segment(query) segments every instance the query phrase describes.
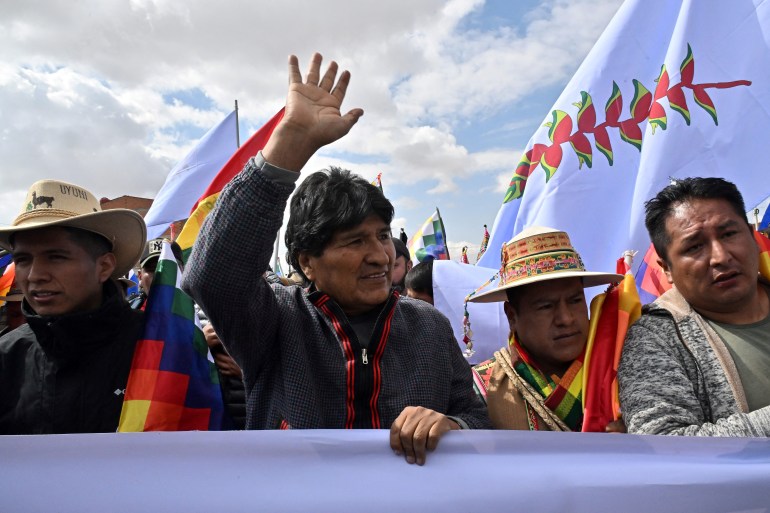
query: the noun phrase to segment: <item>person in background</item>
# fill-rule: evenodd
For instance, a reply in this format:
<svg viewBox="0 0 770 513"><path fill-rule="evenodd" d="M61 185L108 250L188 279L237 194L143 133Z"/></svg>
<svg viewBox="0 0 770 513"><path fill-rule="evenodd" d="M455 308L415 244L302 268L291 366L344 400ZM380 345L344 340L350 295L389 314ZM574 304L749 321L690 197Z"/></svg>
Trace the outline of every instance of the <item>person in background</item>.
<svg viewBox="0 0 770 513"><path fill-rule="evenodd" d="M434 304L433 293L433 282L432 278L433 266L433 258L419 263L410 270L406 276L405 280L406 296L424 301L432 305Z"/></svg>
<svg viewBox="0 0 770 513"><path fill-rule="evenodd" d="M129 301L132 308L135 309L145 310L146 303L155 274L163 245L164 238L157 238L147 242L139 262L139 267L137 274L139 281L139 294ZM183 257L181 247L175 242L171 242L171 248L175 258L180 268L183 269Z"/></svg>
<svg viewBox="0 0 770 513"><path fill-rule="evenodd" d="M399 293L403 293L404 289L404 282L406 274L412 269L412 263L409 251L404 243L399 239L393 236L392 240L396 253L395 261L393 266L392 277L393 286Z"/></svg>
<svg viewBox="0 0 770 513"><path fill-rule="evenodd" d="M405 232L404 228L401 228L400 231L399 237L402 243L405 245L408 243L408 237L406 233Z"/></svg>
<svg viewBox="0 0 770 513"><path fill-rule="evenodd" d="M219 374L223 400L230 418L232 420L234 429L241 430L245 428L246 407L245 402L245 391L242 378L242 371L232 357L228 354L211 323L206 323L202 329L208 346Z"/></svg>
<svg viewBox="0 0 770 513"><path fill-rule="evenodd" d="M3 311L4 326L0 332L0 337L24 324L27 322L21 308L23 297L22 291L18 288L14 281L6 296L0 296L0 301L5 301L5 305L2 307Z"/></svg>

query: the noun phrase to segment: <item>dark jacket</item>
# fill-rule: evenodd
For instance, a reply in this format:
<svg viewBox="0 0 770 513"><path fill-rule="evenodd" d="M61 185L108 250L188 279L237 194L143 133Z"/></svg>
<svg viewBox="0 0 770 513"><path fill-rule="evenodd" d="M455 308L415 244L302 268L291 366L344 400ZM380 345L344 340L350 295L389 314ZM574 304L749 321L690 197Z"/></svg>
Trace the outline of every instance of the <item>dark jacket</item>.
<svg viewBox="0 0 770 513"><path fill-rule="evenodd" d="M113 432L117 429L134 348L143 328L143 312L132 311L122 294L111 280L104 286L105 300L97 311L54 317L44 317L34 314L25 302L23 307L28 323L0 338L0 434L25 434Z"/></svg>
<svg viewBox="0 0 770 513"><path fill-rule="evenodd" d="M283 184L272 179L260 161L251 160L244 171L225 188L211 214L207 217L184 273L183 286L210 316L225 346L243 371L247 397L247 429L303 428L388 428L406 406L422 406L453 417L471 428L490 428L487 412L473 391L471 371L453 335L448 319L427 303L393 294L379 315L366 353L341 308L326 293L308 291L296 286L271 285L260 275L267 267L292 184Z"/></svg>
<svg viewBox="0 0 770 513"><path fill-rule="evenodd" d="M242 379L224 375L220 373L219 377L223 400L232 425L231 428L237 430L241 430L245 429L246 413L246 402L244 385Z"/></svg>

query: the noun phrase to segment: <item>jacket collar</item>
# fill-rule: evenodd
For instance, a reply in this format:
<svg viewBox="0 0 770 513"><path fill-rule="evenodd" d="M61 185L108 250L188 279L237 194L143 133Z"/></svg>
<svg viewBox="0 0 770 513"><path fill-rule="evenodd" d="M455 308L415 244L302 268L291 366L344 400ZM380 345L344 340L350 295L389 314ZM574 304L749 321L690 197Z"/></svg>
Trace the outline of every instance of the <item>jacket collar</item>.
<svg viewBox="0 0 770 513"><path fill-rule="evenodd" d="M40 345L49 358L58 359L67 359L87 353L116 339L120 330L126 327L127 316L132 312L117 284L112 279L104 283L104 292L102 305L96 310L58 316L42 316L35 313L24 300L22 308L28 323Z"/></svg>

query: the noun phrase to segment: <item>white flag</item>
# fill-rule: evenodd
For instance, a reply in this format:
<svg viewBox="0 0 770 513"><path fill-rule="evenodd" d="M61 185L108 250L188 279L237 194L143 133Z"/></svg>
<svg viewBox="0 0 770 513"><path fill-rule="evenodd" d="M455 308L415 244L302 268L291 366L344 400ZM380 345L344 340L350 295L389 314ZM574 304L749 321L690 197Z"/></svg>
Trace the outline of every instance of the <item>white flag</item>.
<svg viewBox="0 0 770 513"><path fill-rule="evenodd" d="M191 210L212 180L237 149L237 129L235 121L235 111L233 111L217 125L208 131L191 151L170 171L163 186L157 194L145 218L148 240L159 237L172 222L188 218Z"/></svg>
<svg viewBox="0 0 770 513"><path fill-rule="evenodd" d="M498 270L501 245L525 228L536 224L566 230L589 270L611 272L624 249L636 249L643 255L650 243L644 224L644 204L675 177L722 177L736 184L749 208L770 195L770 182L764 161L770 124L770 5L747 0L629 0L624 3L528 143L492 229L489 248L477 265ZM501 346L507 333L500 333Z"/></svg>

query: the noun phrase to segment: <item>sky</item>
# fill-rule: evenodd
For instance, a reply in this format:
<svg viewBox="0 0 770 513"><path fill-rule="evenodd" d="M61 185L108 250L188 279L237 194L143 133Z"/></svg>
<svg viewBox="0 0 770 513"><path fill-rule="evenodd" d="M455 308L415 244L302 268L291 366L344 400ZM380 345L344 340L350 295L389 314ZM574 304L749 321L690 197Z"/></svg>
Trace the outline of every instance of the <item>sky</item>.
<svg viewBox="0 0 770 513"><path fill-rule="evenodd" d="M491 228L513 171L531 135L546 119L554 101L620 6L622 0L389 0L246 1L90 0L71 2L4 0L0 28L0 226L10 225L20 210L30 184L40 179L57 179L83 186L99 197L135 196L153 198L174 166L208 130L228 114L238 99L242 142L279 110L285 101L288 54L297 54L303 73L314 50L353 74L342 111L359 106L366 112L347 137L321 150L306 166L304 173L335 165L350 169L370 180L382 172L383 190L395 206L394 235L403 227L410 237L438 206L443 218L453 260L466 244L473 264L486 223Z"/></svg>

